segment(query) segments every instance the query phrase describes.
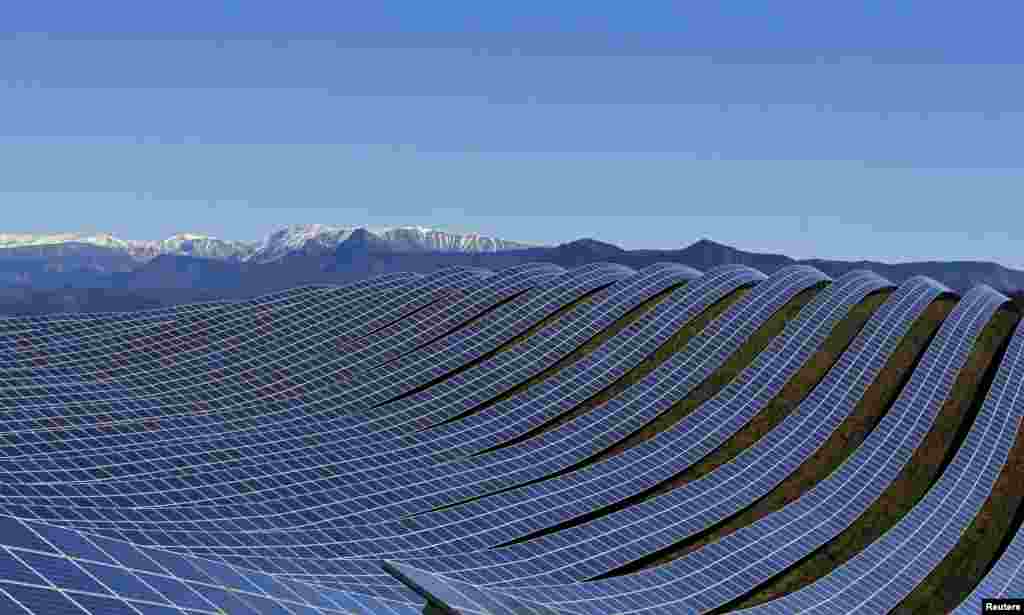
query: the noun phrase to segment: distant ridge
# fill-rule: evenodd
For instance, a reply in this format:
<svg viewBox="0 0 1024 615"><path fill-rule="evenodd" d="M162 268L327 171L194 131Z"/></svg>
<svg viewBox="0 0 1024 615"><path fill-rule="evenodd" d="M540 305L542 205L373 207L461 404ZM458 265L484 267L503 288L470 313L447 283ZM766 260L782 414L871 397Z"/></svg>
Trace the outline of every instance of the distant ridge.
<svg viewBox="0 0 1024 615"><path fill-rule="evenodd" d="M702 270L725 264L743 264L768 274L795 263L809 264L836 278L853 269L869 269L897 283L915 275L926 275L960 292L981 283L1010 294L1024 290L1024 272L989 262L969 261L890 263L817 259L797 260L784 255L749 252L705 238L675 250L627 250L589 237L554 246L540 247L471 235L458 236L413 226L373 231L365 228L295 225L276 231L241 255L225 256L233 247L211 237L181 234L164 241L165 252L139 261L119 247L66 240L59 244L0 248L0 287L23 289L100 288L128 290L153 289L188 289L208 295L242 297L308 283L340 283L393 272L427 272L453 265L481 267L496 270L528 262L548 262L571 268L594 262L618 263L638 269L659 262L680 263Z"/></svg>
<svg viewBox="0 0 1024 615"><path fill-rule="evenodd" d="M284 227L267 235L262 241L226 240L198 233L179 233L160 241L120 239L109 233L85 234L81 233L25 234L0 233L0 258L9 255L8 250L35 248L41 256L55 251L59 246L76 245L89 245L123 253L137 261L144 262L162 255L192 256L232 262L250 261L260 263L272 262L295 253L320 253L331 250L359 230L380 239L395 251L489 252L533 247L528 244L471 233L462 235L425 227L403 226L378 229L317 224L298 224Z"/></svg>
<svg viewBox="0 0 1024 615"><path fill-rule="evenodd" d="M222 263L225 267L246 268L248 272L239 278L239 283L246 287L262 279L263 288L285 288L299 281L349 281L380 274L404 271L429 272L441 267L457 265L482 267L495 270L528 262L548 262L567 267L599 262L617 263L639 269L658 262L669 262L683 264L702 270L725 264L743 264L770 274L783 267L798 263L809 264L834 277L855 269L868 269L897 282L916 275L926 275L960 291L980 283L1009 292L1024 289L1024 271L1012 270L993 263L962 261L889 264L869 261L852 262L816 259L798 260L783 255L748 252L706 239L677 250L626 250L612 244L589 238L581 239L551 247L536 247L488 252L468 252L407 249L365 229L356 229L332 248L292 250L287 257L265 264L251 262L235 264ZM129 283L115 286L137 288L158 288L166 286L161 277L165 263L159 268L148 265L136 268ZM212 279L222 278L226 270L218 265ZM217 288L217 284L196 280L203 288ZM191 262L178 268L196 267Z"/></svg>

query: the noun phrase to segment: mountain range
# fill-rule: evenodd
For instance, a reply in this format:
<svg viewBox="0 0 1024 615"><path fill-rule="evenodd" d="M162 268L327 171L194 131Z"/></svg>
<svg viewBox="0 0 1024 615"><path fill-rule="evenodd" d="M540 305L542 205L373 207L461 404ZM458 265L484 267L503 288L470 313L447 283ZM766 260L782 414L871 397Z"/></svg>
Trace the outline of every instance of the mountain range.
<svg viewBox="0 0 1024 615"><path fill-rule="evenodd" d="M196 233L180 233L158 241L122 239L108 233L0 234L0 286L30 286L38 288L55 288L69 285L109 287L115 274L130 272L161 257L191 257L232 264L265 264L302 257L331 255L344 241L359 241L360 232L370 233L380 251L417 253L479 253L528 248L530 244L474 234L457 234L425 227L405 226L370 230L354 227L313 224L300 224L285 227L271 233L260 241L227 240Z"/></svg>
<svg viewBox="0 0 1024 615"><path fill-rule="evenodd" d="M121 239L107 233L88 234L84 233L28 234L0 233L0 258L6 256L8 250L19 250L23 253L45 255L63 248L65 255L70 246L78 245L105 248L126 255L135 261L145 262L162 255L185 255L234 262L271 262L296 251L332 249L360 228L317 224L300 224L285 227L269 234L261 241L226 240L198 233L179 233L161 241ZM374 234L389 244L391 249L402 251L484 252L532 247L528 244L473 234L460 235L426 227L403 226L371 230Z"/></svg>
<svg viewBox="0 0 1024 615"><path fill-rule="evenodd" d="M769 274L782 267L798 263L809 264L836 278L851 269L870 269L896 283L915 275L927 275L960 292L982 282L1007 293L1024 290L1024 272L983 261L928 261L892 264L871 261L797 260L784 255L752 252L704 239L677 250L628 250L590 238L552 246L537 246L476 235L457 235L414 226L380 230L320 225L296 225L276 231L260 242L235 242L185 233L159 242L122 241L107 235L0 236L0 313L35 313L55 311L112 311L218 298L240 298L309 283L342 283L381 274L403 271L427 272L448 266L475 266L495 270L527 262L551 262L568 268L596 262L614 262L638 269L657 262L681 263L703 270L722 264L745 264Z"/></svg>

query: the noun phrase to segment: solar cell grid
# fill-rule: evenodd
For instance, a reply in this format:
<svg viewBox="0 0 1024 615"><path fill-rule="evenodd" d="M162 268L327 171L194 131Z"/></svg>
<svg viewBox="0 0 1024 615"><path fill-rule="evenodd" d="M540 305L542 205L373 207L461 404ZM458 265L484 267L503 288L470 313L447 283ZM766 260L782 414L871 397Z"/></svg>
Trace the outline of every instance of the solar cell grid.
<svg viewBox="0 0 1024 615"><path fill-rule="evenodd" d="M706 528L765 494L821 444L850 411L881 366L884 353L891 353L911 323L942 289L925 281L912 280L902 286L865 327L862 333L813 392L784 422L740 456L709 475L641 505L635 505L586 524L524 543L483 553L453 554L430 559L402 559L407 564L447 574L471 583L495 582L521 584L525 581L572 582L596 576L681 539L696 530ZM815 434L813 446L791 443L805 434ZM863 348L877 350L879 358L868 358ZM779 449L788 450L789 459L778 460ZM834 406L823 416L825 404ZM814 427L807 423L821 421Z"/></svg>
<svg viewBox="0 0 1024 615"><path fill-rule="evenodd" d="M312 613L344 612L365 615L387 612L403 615L417 613L419 606L414 602L393 602L366 595L358 595L275 579L264 573L241 570L213 562L179 556L150 549L139 549L111 540L95 539L95 545L109 555L102 565L80 557L77 547L91 539L76 532L64 531L46 550L50 555L14 548L0 550L0 590L30 613L46 615L68 605L87 605L85 612L100 615L116 612L108 610L115 603L133 607L146 603L197 609L203 612L216 613L223 603L207 600L213 595L223 600L225 590L242 604L259 605L255 612L263 614L270 608L283 609L288 613L292 607L301 607ZM18 540L18 534L36 535L29 527L4 516L9 534L4 535L24 544L32 541L25 539ZM61 546L73 535L74 551L64 551ZM36 531L46 526L34 524Z"/></svg>
<svg viewBox="0 0 1024 615"><path fill-rule="evenodd" d="M555 355L557 350L563 354L585 339L587 335L596 331L598 327L589 327L563 332L564 327L556 326L549 332L538 334L538 339L531 339L522 350L514 351L522 358L522 362L535 373L543 364L542 355ZM494 395L498 393L498 389L482 386L480 378L469 379L465 374L448 381L459 384L466 392L479 398L483 395ZM483 374L501 371L501 383L514 382L529 375L522 371L518 372L512 371L510 367L494 368L489 364L495 361L491 361L473 369ZM615 311L608 317L613 317L626 311L633 304L623 302L617 294L608 297L608 308ZM259 469L254 465L258 458L251 451L247 451L244 473L252 473ZM592 322L591 311L579 313L581 322ZM512 364L508 360L513 353L504 353L494 360L503 360L506 367ZM294 468L296 458L292 455L278 455ZM435 394L433 398L434 403L449 403ZM657 292L659 287L645 289L645 293L653 294ZM463 405L474 403L474 400L464 400ZM432 434L429 443L434 444L435 438ZM672 278L666 278L666 284L671 282ZM395 435L403 435L405 431L400 431ZM632 293L620 293L630 297ZM525 374L518 377L517 373ZM685 279L693 276L687 275Z"/></svg>
<svg viewBox="0 0 1024 615"><path fill-rule="evenodd" d="M848 611L866 610L876 612L893 609L943 558L955 544L987 498L1013 446L1024 410L1024 364L1021 353L1024 342L1024 329L1019 325L978 416L950 464L920 502L881 537L841 566L812 584L782 598L740 612L755 613L804 613L826 608Z"/></svg>
<svg viewBox="0 0 1024 615"><path fill-rule="evenodd" d="M443 510L398 520L398 516L543 476L616 441L672 403L728 358L757 326L795 294L827 279L809 267L788 268L764 281L641 383L559 429L468 460L460 457L518 435L564 406L580 403L692 316L696 297L682 301L687 287L578 361L534 388L453 422L416 434L416 429L453 418L535 374L527 358L551 364L670 280L693 277L665 264L636 273L617 266L596 265L562 275L559 292L531 291L483 323L403 356L415 328L432 314L407 303L395 304L408 315L375 319L379 340L359 339L358 349L395 362L392 370L348 370L338 358L325 361L346 383L302 377L304 365L278 363L266 335L296 336L281 313L233 305L220 307L214 321L250 328L230 347L211 337L197 347L222 350L224 374L195 371L195 382L213 382L216 402L174 389L165 377L191 368L171 360L165 373L129 354L109 361L126 384L118 393L80 386L77 370L92 369L103 336L78 323L50 326L45 352L29 362L61 357L67 366L24 373L17 365L2 369L21 378L0 397L35 415L40 431L4 433L0 461L15 480L0 482L0 511L87 528L107 538L34 522L34 530L0 515L0 606L29 612L117 613L206 612L225 606L238 613L419 613L425 591L450 604L476 613L671 613L721 604L835 535L903 465L904 452L922 438L979 332L1005 298L986 288L972 290L948 318L883 424L889 435L869 440L826 482L760 522L661 568L598 582L576 583L669 544L675 536L711 525L769 490L828 436L917 315L944 289L922 279L908 281L887 301L802 406L740 456L696 483L579 526L503 549L491 547L642 492L742 426L799 367L852 305L886 283L867 273L846 276L819 293L739 377L698 410L706 415L590 468ZM991 402L975 423L955 461L911 515L848 567L820 581L834 601L862 609L894 604L935 564L988 492L1013 423L1008 405ZM535 338L489 358L485 354L572 299L602 287L594 302L561 317L558 339ZM758 278L737 270L705 274L704 299ZM1012 587L1022 568L1010 547L985 582ZM260 386L286 378L297 383L294 398L269 396ZM501 297L511 292L488 272L462 272ZM453 301L446 311L479 300L479 290L456 295L436 287ZM989 396L1017 380L1005 362ZM174 332L155 324L162 353L174 347ZM314 313L330 303L306 297L290 305ZM397 558L392 569L404 582L376 568L378 556ZM934 541L918 529L941 517L942 530ZM896 561L907 566L898 575L871 576ZM820 606L825 594L809 587L801 599ZM200 421L173 417L180 404ZM112 447L93 452L104 432ZM265 398L256 407L248 400L254 391ZM42 404L21 395L34 389ZM467 371L451 371L484 357ZM458 441L454 455L441 450Z"/></svg>
<svg viewBox="0 0 1024 615"><path fill-rule="evenodd" d="M491 592L491 597L507 594L580 613L615 611L665 613L713 608L757 585L842 529L882 491L924 435L918 421L928 424L934 417L937 405L943 400L975 337L1005 298L984 286L970 291L943 324L895 406L857 451L824 481L786 507L725 538L658 569L592 583L518 588L505 587ZM430 591L432 584L451 586L453 581L430 576L396 563L395 567ZM873 459L875 451L884 451L881 463ZM493 613L513 613L512 608L501 608Z"/></svg>
<svg viewBox="0 0 1024 615"><path fill-rule="evenodd" d="M983 599L1018 598L1024 594L1024 531L1018 530L1007 547L978 585L960 605L953 611L953 615L972 615L981 611Z"/></svg>
<svg viewBox="0 0 1024 615"><path fill-rule="evenodd" d="M761 314L759 309L752 309L764 305L764 300L770 300L772 305L780 305L785 302L786 298L796 293L799 289L815 283L820 279L820 274L797 268L790 272L778 275L774 289L766 286L763 293L759 293L761 286L751 295L752 299L736 308L735 312L741 314L745 311L750 313L749 318L767 318L767 314ZM738 326L733 317L728 317L724 315L718 327L711 327L710 335L714 335L721 330L730 330L730 336L723 339L731 343L737 342L737 338L741 339L750 333L753 327L748 323L744 325ZM694 378L694 384L704 378L698 372ZM495 537L495 543L515 536L509 535L501 538ZM576 432L571 427L566 427L564 431L571 433ZM200 509L191 507L189 514L194 514ZM702 345L698 339L693 342L695 347ZM655 383L660 381L656 376L650 380ZM533 488L543 488L543 482ZM237 513L237 511L225 511L225 514ZM459 510L453 509L452 514ZM680 356L690 356L684 353ZM288 510L288 506L281 509ZM528 502L523 505L533 504Z"/></svg>
<svg viewBox="0 0 1024 615"><path fill-rule="evenodd" d="M408 357L408 370L396 364L393 371L329 396L334 405L349 403L371 404L385 401L396 393L440 375L486 352L488 348L510 338L569 299L565 292L582 293L629 276L621 266L599 268L585 268L582 274L569 276L563 283L550 287L525 306L534 308L526 313L518 305L506 304L507 308L486 321L489 328L483 329L484 323L463 330L441 342L456 352L444 352L444 348L426 348ZM138 434L118 434L115 441L106 440L98 434L77 430L69 436L76 447L92 447L102 445L119 448L144 444L149 445L148 439ZM176 434L186 437L211 438L208 425L192 428L193 434L184 429L164 429L160 438L169 443L177 439ZM297 419L291 419L285 422L304 430L318 430L309 413L304 411ZM331 421L335 423L350 423L352 432L366 431L359 424L367 420L353 419L337 412ZM257 436L266 432L255 433L266 415L260 415L253 418L254 423L247 429ZM440 363L436 358L438 350L443 352ZM394 377L396 373L406 377L400 381ZM35 442L37 449L40 445L38 436ZM488 336L483 333L495 331Z"/></svg>
<svg viewBox="0 0 1024 615"><path fill-rule="evenodd" d="M295 288L259 296L251 300L213 301L130 313L114 318L108 318L98 315L94 318L82 319L67 322L55 321L34 326L27 324L29 328L12 332L21 337L32 335L44 343L48 340L47 332L52 332L57 340L75 333L89 337L97 337L104 333L111 335L122 334L125 326L162 324L181 316L197 315L221 312L229 308L242 309L248 306L294 299L313 292L329 290L337 295L350 294L363 289L383 289L397 287L402 280L413 280L417 276L381 276L359 283L330 289L310 286ZM18 327L21 321L14 319L0 325L0 328ZM0 348L7 340L3 337L0 341Z"/></svg>
<svg viewBox="0 0 1024 615"><path fill-rule="evenodd" d="M537 339L535 345L531 337L530 344L538 349L525 348L518 352L528 363L531 368L537 369L541 359L537 352L552 354L557 350L556 345L570 346L576 343L560 330L565 327L559 327L557 331L553 329L548 336L546 328L544 336L538 335L541 339ZM248 476L260 474L262 470L258 463L263 460L253 449L247 449L245 457L244 466L238 468L239 476ZM482 387L479 379L469 382L468 386L463 386L470 394L481 395L492 395L497 393L496 389ZM296 468L296 450L288 449L274 455L274 459L286 464L291 468ZM430 433L428 438L421 443L433 449L447 450L441 444L435 432ZM501 382L516 380L508 369L502 369ZM375 444L371 447L354 447L346 449L346 453L356 448L361 448L373 451L381 451L381 445ZM577 366L577 370L582 376L586 374L586 366ZM479 366L480 370L486 373L488 369L488 364ZM578 337L586 334L586 330L581 330L574 334ZM433 403L448 403L441 399L435 397ZM463 405L474 403L472 399L468 400L463 399ZM587 313L580 313L581 318L590 318ZM652 293L656 292L657 287L645 291ZM527 409L521 408L517 414L521 415ZM320 459L318 465L326 464L326 460ZM618 311L622 311L627 308L620 305ZM685 314L669 314L673 316L685 316ZM466 379L455 378L448 382ZM461 439L465 434L457 434ZM668 310L672 306L663 306ZM550 344L544 340L553 340ZM330 454L336 451L327 450ZM417 463L412 460L407 460L411 463ZM748 269L749 275L754 273ZM632 337L629 341L635 341ZM402 431L399 435L406 433Z"/></svg>
<svg viewBox="0 0 1024 615"><path fill-rule="evenodd" d="M171 318L176 319L181 318L188 319L213 313L222 313L229 307L241 310L252 307L258 307L262 304L273 303L301 302L303 297L326 295L323 289L312 287L300 287L288 291L267 294L250 300L224 303L197 304L172 308L156 315L158 322ZM381 278L371 284L340 288L330 293L338 296L355 295L376 289L377 291L400 287L403 283L400 278L388 279ZM117 333L116 325L123 327L130 324L135 320L144 320L149 318L144 313L136 319L119 319L110 322L108 326L101 327L99 323L85 323L78 326L80 331L94 334L98 331L110 331ZM58 324L56 331L65 331ZM45 334L42 339L46 340Z"/></svg>
<svg viewBox="0 0 1024 615"><path fill-rule="evenodd" d="M378 295L381 291L386 289L382 287L369 287L359 293L353 292L327 294L322 291L319 292L320 300L327 299L331 299L333 294L344 297L348 300L357 300L362 296L364 301L368 298L372 299L373 297ZM301 294L293 294L281 302L268 300L259 303L251 306L258 309L263 309L262 303L293 303L301 306L304 302ZM235 310L231 312L220 312L219 314L236 320L240 318L244 318L247 312L242 310ZM203 330L208 331L212 320L214 324L217 319L210 316L210 314L205 314L203 318ZM402 283L396 285L392 283L396 290L402 286L407 284ZM124 334L123 324L121 330L115 330L115 333ZM308 295L315 289L306 289L306 295Z"/></svg>
<svg viewBox="0 0 1024 615"><path fill-rule="evenodd" d="M506 485L524 482L530 478L552 472L568 464L573 460L564 461L565 452L561 452L561 457L552 457L550 452L539 450L534 451L544 458L544 462L531 467L531 474L527 475L521 470L511 473L507 469L510 464L517 462L517 450L510 449L492 453L482 458L466 461L462 466L479 467L472 473L479 476L476 480L493 490ZM404 476L401 485L407 488L394 497L395 504L387 515L392 516L414 511L404 509L394 510L395 506L408 506L412 501L412 495L421 492L420 498L432 498L434 505L445 502L441 496L446 492L452 492L455 486L456 479L467 475L467 470L454 466L450 469L437 468L424 472L425 476L442 477L427 481L426 487L413 492L410 484ZM392 477L386 474L378 479L386 484L377 485L372 483L368 485L369 499L376 504L383 502L382 494L388 490L395 491L395 487L388 487L386 483L392 481ZM347 502L348 507L354 511L360 500L359 493L353 490L335 492L334 496ZM592 436L582 441L586 444L602 441ZM498 481L503 471L507 477L505 485ZM457 494L461 497L468 497L470 492L464 491ZM382 513L374 513L374 518L385 518ZM559 447L564 448L567 443L560 443ZM524 445L520 448L532 448ZM423 505L424 510L429 506ZM591 435L583 432L587 436Z"/></svg>
<svg viewBox="0 0 1024 615"><path fill-rule="evenodd" d="M53 383L59 386L61 390L87 390L90 384L82 382L80 378L83 374L76 373L75 369L81 369L76 367L69 371L63 370L70 377L67 383L58 380ZM49 391L44 388L33 387L31 383L21 387L31 392L35 392L37 397L43 400L43 403L35 402L33 404L45 409L47 404L45 394ZM26 397L23 393L19 395L19 380L13 379L12 386L5 390L5 395L9 397L13 396ZM59 363L53 363L47 358L48 372L56 374L61 372L55 367ZM26 375L34 381L40 380L39 372ZM212 323L217 327L216 319L210 319L204 326L208 326ZM122 363L120 358L114 357L114 363ZM30 402L21 402L22 406L34 405ZM89 374L84 374L87 378Z"/></svg>

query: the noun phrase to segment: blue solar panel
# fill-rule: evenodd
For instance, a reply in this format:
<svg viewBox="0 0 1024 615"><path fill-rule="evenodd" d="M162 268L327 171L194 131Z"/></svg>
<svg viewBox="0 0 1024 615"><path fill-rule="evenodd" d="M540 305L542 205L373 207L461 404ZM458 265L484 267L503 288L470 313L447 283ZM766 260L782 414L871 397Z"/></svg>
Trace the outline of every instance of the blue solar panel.
<svg viewBox="0 0 1024 615"><path fill-rule="evenodd" d="M660 568L596 582L523 588L503 587L488 594L500 604L505 595L579 613L624 612L672 613L690 609L712 609L755 587L837 533L869 505L899 471L925 433L946 395L975 338L1005 297L984 286L972 290L950 314L890 412L851 457L832 474L794 502L735 533ZM399 563L396 567L427 591L452 586L454 581L416 571ZM498 608L494 613L514 613L513 606ZM459 591L469 591L460 584L455 585Z"/></svg>
<svg viewBox="0 0 1024 615"><path fill-rule="evenodd" d="M1021 359L1024 346L1024 327L1019 325L977 418L972 425L963 444L937 481L912 509L882 536L841 566L815 582L789 595L741 612L782 614L827 608L850 612L887 612L895 607L937 566L958 541L988 497L1018 435L1018 428L1024 413L1024 364Z"/></svg>
<svg viewBox="0 0 1024 615"><path fill-rule="evenodd" d="M247 606L259 614L276 612L289 613L295 609L310 613L345 612L365 615L391 611L400 615L418 613L419 607L415 601L384 600L370 595L356 595L294 582L277 580L263 573L233 569L225 565L99 538L94 538L67 531L52 533L42 524L32 524L35 531L9 517L2 517L10 531L4 537L5 542L30 543L15 536L19 527L22 534L51 534L62 539L55 545L72 544L77 550L82 542L92 542L109 556L107 565L79 559L76 552L59 550L50 554L38 553L15 547L0 549L0 597L35 615L47 615L64 611L100 615L123 612L137 613L142 605L167 606L216 613L217 609Z"/></svg>
<svg viewBox="0 0 1024 615"><path fill-rule="evenodd" d="M723 519L764 495L816 450L851 411L910 325L942 288L917 278L904 284L869 321L864 329L811 394L781 424L732 461L704 477L643 504L630 507L575 528L505 548L482 552L456 553L434 558L411 558L402 560L412 565L450 574L467 582L482 583L497 579L507 582L573 582L596 576L664 547Z"/></svg>
<svg viewBox="0 0 1024 615"><path fill-rule="evenodd" d="M567 278L564 283L532 302L536 307L532 312L521 316L514 309L506 310L504 321L512 319L517 327L524 328L557 307L563 299L555 299L563 294L561 285L572 292L582 292L596 284L606 284L610 276L625 277L625 272L620 268L608 270L596 269L577 276ZM158 439L172 443L183 430L173 428L166 424L171 421L161 421L160 434L148 435L145 431L98 438L77 438L80 447L94 446L104 440L116 440L121 443L134 440L151 440ZM378 379L333 396L333 407L345 403L369 403L384 396L386 389L372 383L387 379L384 373ZM408 358L422 369L420 378L429 378L438 371L438 362L433 359L435 349L425 349ZM290 419L287 426L294 426L306 433L318 433L317 424L310 419L310 413L300 404L291 411L301 419L301 424L294 425L299 419ZM480 341L479 331L462 330L457 335L458 339L448 344L475 342L469 350L476 356L485 350ZM350 422L345 415L335 415L330 420L335 437L342 436L339 423ZM460 363L471 358L467 353L449 355L448 363L454 368ZM222 433L213 443L219 447L244 445L246 441L226 442ZM212 426L207 420L202 427L195 427L188 430L203 434L202 438L208 438ZM359 425L362 421L356 421L348 430L355 437L362 437L366 429ZM257 430L254 424L245 434L258 438L265 438L269 435L265 429ZM512 335L507 327L499 327L496 332L506 339ZM262 417L253 417L249 422L258 422ZM125 444L118 444L119 451ZM412 381L407 386L416 384Z"/></svg>
<svg viewBox="0 0 1024 615"><path fill-rule="evenodd" d="M494 273L472 268L385 277L343 287L311 286L239 301L198 304L148 312L0 321L0 407L6 411L0 437L0 610L18 613L341 613L420 613L425 597L474 613L674 613L715 608L757 586L834 537L883 491L927 432L983 326L1006 298L983 286L969 293L946 320L887 416L842 466L790 505L664 566L628 575L587 582L722 522L767 494L819 448L850 413L910 327L945 288L921 277L906 281L884 302L814 390L778 424L734 458L697 480L641 502L639 496L697 462L756 417L858 302L890 284L869 272L853 272L833 282L810 266L787 267L768 277L738 265L703 273L670 263L638 271L604 262L571 270L533 263ZM883 538L818 582L758 609L778 613L833 604L841 611L892 609L945 556L986 497L1017 431L1019 405L1008 392L1021 381L1018 330L984 405L955 458L923 500ZM587 461L662 415L717 371L772 315L800 292L823 286L749 366L672 427L596 464ZM615 396L540 434L533 431L618 382L712 304L745 285L754 287L643 378L617 389ZM1022 582L1017 539L960 610L976 607L983 592L1012 593ZM596 336L657 297L638 319L597 344ZM543 536L496 548L538 532Z"/></svg>
<svg viewBox="0 0 1024 615"><path fill-rule="evenodd" d="M792 290L791 290L791 292L796 292ZM727 341L729 338L726 338Z"/></svg>
<svg viewBox="0 0 1024 615"><path fill-rule="evenodd" d="M158 412L152 412L149 414L166 414L166 412L167 408L163 408ZM109 404L109 399L108 402ZM136 414L137 416L137 413ZM165 426L166 428L166 425Z"/></svg>
<svg viewBox="0 0 1024 615"><path fill-rule="evenodd" d="M982 612L982 600L987 599L1019 599L1024 593L1024 530L1018 530L1008 546L978 585L962 603L953 611L953 615L971 615Z"/></svg>

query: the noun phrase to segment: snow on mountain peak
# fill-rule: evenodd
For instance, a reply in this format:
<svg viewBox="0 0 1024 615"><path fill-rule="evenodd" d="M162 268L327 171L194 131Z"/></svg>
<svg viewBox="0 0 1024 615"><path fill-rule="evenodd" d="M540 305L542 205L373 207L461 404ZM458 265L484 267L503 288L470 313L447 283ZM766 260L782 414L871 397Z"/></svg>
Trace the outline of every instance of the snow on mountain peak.
<svg viewBox="0 0 1024 615"><path fill-rule="evenodd" d="M217 239L214 237L202 234L189 233L179 233L172 235L169 239L174 240L191 241L198 240Z"/></svg>
<svg viewBox="0 0 1024 615"><path fill-rule="evenodd" d="M527 244L483 236L477 233L455 234L433 228L415 225L375 228L321 224L293 224L272 232L260 241L244 241L224 240L200 233L182 232L163 240L123 240L110 233L55 233L45 234L15 233L0 233L0 248L36 247L69 243L84 243L124 251L136 260L146 261L164 254L189 255L231 261L273 262L293 252L313 247L319 251L332 250L352 236L357 230L362 229L377 237L397 251L449 251L486 252L531 247Z"/></svg>

